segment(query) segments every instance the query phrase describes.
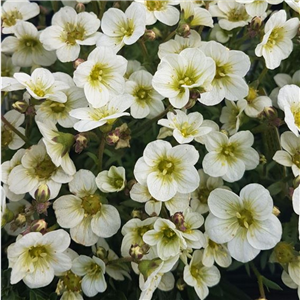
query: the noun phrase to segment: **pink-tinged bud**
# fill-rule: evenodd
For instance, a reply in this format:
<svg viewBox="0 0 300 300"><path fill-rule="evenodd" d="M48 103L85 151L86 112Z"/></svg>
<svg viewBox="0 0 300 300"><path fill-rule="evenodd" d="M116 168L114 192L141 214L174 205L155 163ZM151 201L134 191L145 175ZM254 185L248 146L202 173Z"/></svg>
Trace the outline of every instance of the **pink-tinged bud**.
<svg viewBox="0 0 300 300"><path fill-rule="evenodd" d="M35 201L33 201L33 205L35 209L38 214L45 214L46 216L48 215L47 210L51 204L51 202L47 201L49 202L40 202L42 203Z"/></svg>
<svg viewBox="0 0 300 300"><path fill-rule="evenodd" d="M177 212L172 216L172 220L173 222L179 230L184 231L186 230L186 228L184 224L185 220L184 222L184 216L182 212Z"/></svg>
<svg viewBox="0 0 300 300"><path fill-rule="evenodd" d="M263 23L263 19L261 17L257 16L253 18L252 19L249 25L248 30L249 36L252 38L258 35Z"/></svg>
<svg viewBox="0 0 300 300"><path fill-rule="evenodd" d="M84 3L79 2L79 3L76 4L75 9L77 13L80 13L85 11L85 7Z"/></svg>
<svg viewBox="0 0 300 300"><path fill-rule="evenodd" d="M39 203L44 203L48 201L50 197L50 190L47 184L41 184L35 192L34 195L35 200Z"/></svg>
<svg viewBox="0 0 300 300"><path fill-rule="evenodd" d="M277 110L273 107L265 107L264 110L264 112L267 118L273 119L278 117L278 115Z"/></svg>
<svg viewBox="0 0 300 300"><path fill-rule="evenodd" d="M75 137L75 152L79 154L80 153L84 150L83 149L87 148L88 142L88 138L82 134L77 134Z"/></svg>
<svg viewBox="0 0 300 300"><path fill-rule="evenodd" d="M12 105L12 107L16 110L21 113L25 113L27 110L29 106L28 103L24 102L26 101L20 100L15 102Z"/></svg>
<svg viewBox="0 0 300 300"><path fill-rule="evenodd" d="M106 141L108 145L113 145L117 143L119 141L120 137L120 131L119 129L115 129L115 130L109 132L106 137Z"/></svg>
<svg viewBox="0 0 300 300"><path fill-rule="evenodd" d="M190 27L188 24L184 23L182 24L180 24L177 29L176 32L178 35L183 37L186 38L191 34Z"/></svg>
<svg viewBox="0 0 300 300"><path fill-rule="evenodd" d="M137 244L133 244L135 245L131 245L129 252L129 254L134 260L138 260L142 259L142 258L144 255L145 254L142 248L142 247Z"/></svg>
<svg viewBox="0 0 300 300"><path fill-rule="evenodd" d="M145 41L154 41L156 39L156 35L154 31L152 30L148 30L148 28L145 32L143 38L144 36Z"/></svg>
<svg viewBox="0 0 300 300"><path fill-rule="evenodd" d="M44 234L45 232L46 234L47 224L44 219L39 219L41 220L35 220L30 224L29 229L30 227L30 232L40 232Z"/></svg>
<svg viewBox="0 0 300 300"><path fill-rule="evenodd" d="M76 70L79 65L84 62L85 62L85 60L80 58L77 59L73 62L73 66L75 70Z"/></svg>

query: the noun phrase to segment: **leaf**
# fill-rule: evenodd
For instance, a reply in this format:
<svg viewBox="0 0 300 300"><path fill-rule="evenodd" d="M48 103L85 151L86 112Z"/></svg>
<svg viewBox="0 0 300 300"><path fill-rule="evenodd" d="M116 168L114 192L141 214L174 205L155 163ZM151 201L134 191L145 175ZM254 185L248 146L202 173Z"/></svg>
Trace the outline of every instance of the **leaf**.
<svg viewBox="0 0 300 300"><path fill-rule="evenodd" d="M29 300L44 300L49 299L48 295L40 290L30 290L29 296L30 296Z"/></svg>
<svg viewBox="0 0 300 300"><path fill-rule="evenodd" d="M273 196L278 194L285 189L285 184L283 182L279 181L280 182L276 182L272 184L267 188L269 191L272 197Z"/></svg>
<svg viewBox="0 0 300 300"><path fill-rule="evenodd" d="M263 276L262 277L263 283L267 288L269 292L269 288L275 290L283 290L279 285Z"/></svg>
<svg viewBox="0 0 300 300"><path fill-rule="evenodd" d="M98 165L98 157L94 154L90 152L86 152L86 156L87 155L93 160L96 165Z"/></svg>

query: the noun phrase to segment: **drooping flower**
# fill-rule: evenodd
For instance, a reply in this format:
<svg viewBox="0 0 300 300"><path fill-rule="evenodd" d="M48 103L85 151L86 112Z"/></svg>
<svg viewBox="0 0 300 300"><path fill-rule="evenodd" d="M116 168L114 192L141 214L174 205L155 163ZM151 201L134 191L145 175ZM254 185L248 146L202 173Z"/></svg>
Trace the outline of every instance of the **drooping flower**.
<svg viewBox="0 0 300 300"><path fill-rule="evenodd" d="M259 156L256 150L251 147L254 141L254 135L249 131L241 131L228 138L224 133L218 132L212 132L207 136L205 145L209 153L205 155L203 162L203 168L204 172L211 176L215 177L219 176L230 183L241 179L245 171L255 169L259 163Z"/></svg>
<svg viewBox="0 0 300 300"><path fill-rule="evenodd" d="M292 38L294 38L297 32L299 25L299 18L292 18L287 21L287 16L285 10L281 10L276 12L270 17L265 26L264 29L265 34L261 42L255 49L255 54L259 57L263 56L265 60L266 66L267 68L272 70L280 66L281 61L287 58L292 53L293 47Z"/></svg>
<svg viewBox="0 0 300 300"><path fill-rule="evenodd" d="M74 175L74 179L69 184L69 189L73 195L65 195L60 197L52 204L55 212L58 224L64 228L70 228L70 234L72 239L76 242L86 246L90 246L96 243L99 237L111 237L118 231L121 225L120 215L114 206L108 204L104 204L104 198L97 191L97 187L93 173L87 170L81 169Z"/></svg>
<svg viewBox="0 0 300 300"><path fill-rule="evenodd" d="M9 267L12 268L11 279L11 284L15 284L22 280L30 288L37 288L46 286L50 284L56 274L62 272L66 271L72 267L71 260L65 252L69 246L70 242L69 234L65 231L60 229L52 232L49 232L44 235L38 232L31 232L20 238L14 243L9 246L7 250L7 253L9 261Z"/></svg>
<svg viewBox="0 0 300 300"><path fill-rule="evenodd" d="M41 34L41 40L47 50L56 50L56 54L59 60L63 62L75 61L78 57L80 52L80 45L95 45L99 34L97 31L100 25L100 21L93 12L82 12L77 14L74 8L68 7L62 7L52 18L52 25L44 30Z"/></svg>
<svg viewBox="0 0 300 300"><path fill-rule="evenodd" d="M198 187L199 181L199 176L194 166L198 159L199 155L195 148L190 145L180 145L172 148L171 144L165 141L158 140L148 144L145 149L142 157L137 162L134 169L134 174L138 182L143 185L147 185L150 193L155 199L162 201L166 201L172 198L177 192L184 193L189 193L193 191Z"/></svg>
<svg viewBox="0 0 300 300"><path fill-rule="evenodd" d="M74 81L77 86L84 89L84 92L88 101L93 107L98 108L104 106L109 100L112 95L119 95L123 93L125 88L125 80L123 76L125 73L127 65L127 61L123 56L117 55L108 47L96 47L89 55L86 61L79 65L74 73Z"/></svg>
<svg viewBox="0 0 300 300"><path fill-rule="evenodd" d="M230 191L219 189L212 191L209 197L208 202L210 213L206 220L205 226L207 234L211 240L217 243L224 243L228 242L228 249L231 256L237 260L245 263L255 258L261 250L271 249L281 240L282 230L281 224L277 217L272 213L273 207L273 201L268 190L258 184L249 184L242 189L239 196Z"/></svg>

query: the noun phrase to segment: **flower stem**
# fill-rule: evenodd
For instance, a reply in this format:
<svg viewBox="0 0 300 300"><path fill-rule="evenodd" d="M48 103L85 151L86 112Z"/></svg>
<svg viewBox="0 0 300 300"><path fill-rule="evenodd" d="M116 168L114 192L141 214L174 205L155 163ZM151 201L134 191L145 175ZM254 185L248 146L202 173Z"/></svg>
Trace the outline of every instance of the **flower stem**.
<svg viewBox="0 0 300 300"><path fill-rule="evenodd" d="M25 135L24 135L19 131L10 123L8 121L4 116L1 116L1 119L4 124L12 131L16 134L27 144L29 144L29 141Z"/></svg>
<svg viewBox="0 0 300 300"><path fill-rule="evenodd" d="M261 73L260 74L257 80L259 83L260 84L268 71L267 67L265 66Z"/></svg>
<svg viewBox="0 0 300 300"><path fill-rule="evenodd" d="M55 229L59 228L59 226L56 222L55 224L48 228L47 231L48 232L54 231Z"/></svg>
<svg viewBox="0 0 300 300"><path fill-rule="evenodd" d="M102 134L100 141L100 143L98 151L98 171L100 172L102 171L103 157L105 147L105 143L106 139L105 138L105 134Z"/></svg>
<svg viewBox="0 0 300 300"><path fill-rule="evenodd" d="M143 55L144 62L148 60L149 56L149 54L144 41L143 39L139 39L138 42L141 48Z"/></svg>
<svg viewBox="0 0 300 300"><path fill-rule="evenodd" d="M129 256L129 257L120 258L115 260L109 261L105 264L107 265L109 265L116 264L126 262L132 262L133 260L133 258Z"/></svg>
<svg viewBox="0 0 300 300"><path fill-rule="evenodd" d="M257 277L258 283L259 288L260 296L262 299L266 299L265 290L264 292L263 276L261 275L256 267L253 262L250 262L250 266L256 277Z"/></svg>
<svg viewBox="0 0 300 300"><path fill-rule="evenodd" d="M173 31L167 36L163 42L167 42L169 40L176 34L176 30Z"/></svg>

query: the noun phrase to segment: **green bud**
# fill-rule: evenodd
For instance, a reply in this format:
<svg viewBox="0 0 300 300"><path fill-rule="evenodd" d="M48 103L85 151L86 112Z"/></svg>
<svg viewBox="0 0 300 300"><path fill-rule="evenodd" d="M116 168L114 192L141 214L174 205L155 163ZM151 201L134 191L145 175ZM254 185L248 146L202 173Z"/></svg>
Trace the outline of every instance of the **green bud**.
<svg viewBox="0 0 300 300"><path fill-rule="evenodd" d="M150 260L144 260L139 263L138 268L141 273L144 276L145 282L151 274L156 270L158 269L162 262L162 260L158 258Z"/></svg>

